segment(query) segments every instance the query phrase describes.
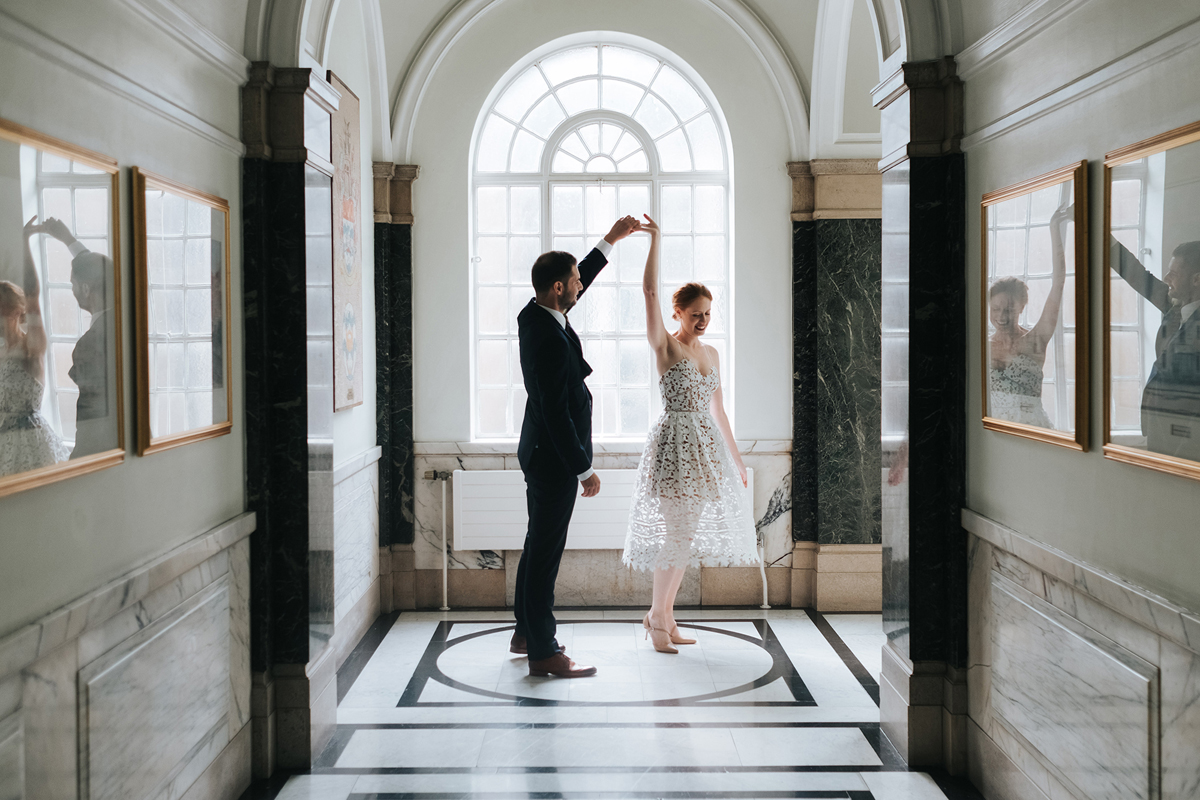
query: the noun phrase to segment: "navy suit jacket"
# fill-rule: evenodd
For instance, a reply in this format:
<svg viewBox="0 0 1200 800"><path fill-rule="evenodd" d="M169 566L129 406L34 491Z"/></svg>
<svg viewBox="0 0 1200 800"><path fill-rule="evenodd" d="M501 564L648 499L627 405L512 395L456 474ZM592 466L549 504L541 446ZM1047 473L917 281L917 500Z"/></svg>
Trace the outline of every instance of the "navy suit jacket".
<svg viewBox="0 0 1200 800"><path fill-rule="evenodd" d="M549 480L574 478L591 468L592 456L591 423L592 397L583 380L593 371L584 359L580 341L573 331L565 330L553 316L531 299L518 316L520 359L527 399L518 449L518 459L522 470L528 476ZM594 248L578 265L583 288L581 296L607 263L605 256Z"/></svg>

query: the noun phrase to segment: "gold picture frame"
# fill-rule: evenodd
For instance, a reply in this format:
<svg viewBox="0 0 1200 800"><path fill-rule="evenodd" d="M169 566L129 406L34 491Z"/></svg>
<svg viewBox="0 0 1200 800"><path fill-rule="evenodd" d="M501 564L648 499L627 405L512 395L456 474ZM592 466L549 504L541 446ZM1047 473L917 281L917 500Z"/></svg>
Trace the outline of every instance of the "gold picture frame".
<svg viewBox="0 0 1200 800"><path fill-rule="evenodd" d="M1089 379L1088 198L1087 161L1084 160L1008 187L987 193L982 197L980 222L981 240L981 292L980 307L982 418L984 428L1079 451L1088 450L1089 413ZM989 325L993 274L991 261L989 216L990 210L1006 202L1025 198L1071 183L1073 211L1068 221L1075 225L1070 242L1073 246L1073 259L1064 252L1064 261L1071 261L1075 270L1064 279L1063 305L1070 296L1074 309L1074 347L1063 342L1063 390L1067 397L1061 404L1074 416L1072 429L1058 429L993 415L990 401L992 393ZM1065 310L1060 310L1056 320L1054 337L1058 336ZM1042 417L1046 417L1039 393L1036 404ZM1074 282L1074 292L1066 292L1065 280ZM1073 376L1067 366L1067 355L1074 360ZM1069 395L1071 387L1074 391L1073 402Z"/></svg>
<svg viewBox="0 0 1200 800"><path fill-rule="evenodd" d="M134 167L131 171L133 201L136 377L137 389L137 452L142 456L229 434L233 429L231 319L230 210L228 202L222 198L195 189L168 178ZM148 191L156 190L208 208L223 215L223 231L222 264L219 271L223 285L219 306L224 313L220 326L222 343L211 343L223 360L224 404L225 420L156 436L153 431L151 372L151 299L148 214L146 196ZM208 387L210 395L214 387Z"/></svg>
<svg viewBox="0 0 1200 800"><path fill-rule="evenodd" d="M1114 441L1113 342L1113 276L1123 277L1113 262L1114 239L1113 194L1114 177L1122 168L1163 153L1164 170L1166 152L1200 141L1200 120L1107 153L1104 162L1104 202L1103 239L1104 245L1103 330L1103 451L1105 458L1195 480L1200 480L1200 454L1195 458L1185 458L1163 452L1152 447L1151 433L1146 430L1145 396L1153 377L1147 379L1142 391L1140 406L1142 417L1139 432L1148 439L1145 448ZM1161 263L1169 247L1164 212L1160 208L1160 215L1164 217L1161 246L1158 259ZM1200 240L1200 231L1194 230L1187 235ZM1154 357L1157 366L1159 355L1156 341ZM1185 427L1195 427L1200 434L1200 424L1191 423ZM1144 257L1139 246L1138 263ZM1160 264L1159 269L1165 272L1167 264ZM1193 412L1197 404L1194 398L1191 403ZM1166 203L1164 187L1162 203ZM1139 226L1144 227L1145 223L1139 219ZM1200 419L1193 413L1191 419Z"/></svg>
<svg viewBox="0 0 1200 800"><path fill-rule="evenodd" d="M115 404L113 412L104 416L114 418L116 446L21 473L0 477L0 497L6 496L115 466L125 460L124 399L124 380L122 352L120 221L120 176L118 162L114 159L7 120L0 119L0 139L20 145L32 147L41 152L66 159L79 165L111 176L108 186L110 193L108 221L112 271L108 278L112 283L112 330L115 370L110 396Z"/></svg>

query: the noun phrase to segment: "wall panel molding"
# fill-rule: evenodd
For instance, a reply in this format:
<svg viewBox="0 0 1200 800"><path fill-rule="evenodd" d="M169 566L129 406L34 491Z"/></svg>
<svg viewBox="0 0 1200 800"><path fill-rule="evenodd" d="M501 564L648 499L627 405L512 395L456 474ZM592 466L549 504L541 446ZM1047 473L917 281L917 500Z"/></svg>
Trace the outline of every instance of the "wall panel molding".
<svg viewBox="0 0 1200 800"><path fill-rule="evenodd" d="M244 149L237 135L224 131L195 114L90 57L30 26L0 9L0 38L19 46L159 116L204 139L240 156Z"/></svg>
<svg viewBox="0 0 1200 800"><path fill-rule="evenodd" d="M956 57L960 76L964 80L1006 56L1020 45L1040 34L1066 15L1085 4L1089 0L1040 0L1027 6L980 39L963 49Z"/></svg>
<svg viewBox="0 0 1200 800"><path fill-rule="evenodd" d="M161 30L202 60L219 70L238 87L245 82L251 61L198 22L178 5L168 0L123 0L126 6Z"/></svg>
<svg viewBox="0 0 1200 800"><path fill-rule="evenodd" d="M1086 74L1050 93L972 131L962 139L962 150L967 151L1044 117L1184 52L1200 44L1200 19L1196 19L1104 66Z"/></svg>

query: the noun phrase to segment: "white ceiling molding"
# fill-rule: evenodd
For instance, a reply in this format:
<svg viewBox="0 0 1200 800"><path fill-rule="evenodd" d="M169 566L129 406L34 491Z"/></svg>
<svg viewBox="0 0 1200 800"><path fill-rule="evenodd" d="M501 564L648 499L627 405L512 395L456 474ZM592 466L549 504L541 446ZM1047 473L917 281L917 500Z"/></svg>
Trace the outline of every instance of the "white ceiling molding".
<svg viewBox="0 0 1200 800"><path fill-rule="evenodd" d="M1084 4L1087 0L1037 0L1024 8L976 42L972 43L957 55L958 74L964 81L1004 56L1020 45L1041 33L1062 18Z"/></svg>
<svg viewBox="0 0 1200 800"><path fill-rule="evenodd" d="M269 61L274 67L289 68L312 65L303 45L311 0L248 0L245 54L252 61Z"/></svg>
<svg viewBox="0 0 1200 800"><path fill-rule="evenodd" d="M1103 67L1067 84L1045 96L971 132L962 139L962 149L966 151L972 149L1116 83L1142 70L1153 66L1194 47L1200 46L1200 20L1191 22Z"/></svg>
<svg viewBox="0 0 1200 800"><path fill-rule="evenodd" d="M219 70L239 86L246 82L250 63L248 59L198 22L177 5L169 0L123 0L126 5L144 19L150 22L202 60Z"/></svg>
<svg viewBox="0 0 1200 800"><path fill-rule="evenodd" d="M392 128L393 152L407 163L412 157L411 150L414 131L421 104L435 72L449 50L487 11L504 0L462 0L442 20L422 45L401 83L392 108ZM753 49L773 83L786 119L793 160L806 160L809 156L809 129L805 98L795 71L778 42L758 17L740 0L700 0L726 20Z"/></svg>
<svg viewBox="0 0 1200 800"><path fill-rule="evenodd" d="M240 156L245 151L239 137L221 129L188 110L106 66L0 10L0 39L5 39L98 85L150 111L192 133Z"/></svg>
<svg viewBox="0 0 1200 800"><path fill-rule="evenodd" d="M881 154L882 141L880 133L849 133L844 131L845 97L850 40L854 3L843 0L821 0L818 10L812 81L812 94L810 144L810 158L815 159L878 159Z"/></svg>

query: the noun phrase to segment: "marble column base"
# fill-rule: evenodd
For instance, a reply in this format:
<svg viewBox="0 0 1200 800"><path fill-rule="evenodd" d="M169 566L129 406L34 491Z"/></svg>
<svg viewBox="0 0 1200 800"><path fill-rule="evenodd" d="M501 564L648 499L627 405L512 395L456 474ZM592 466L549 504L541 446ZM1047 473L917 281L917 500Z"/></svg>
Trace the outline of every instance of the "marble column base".
<svg viewBox="0 0 1200 800"><path fill-rule="evenodd" d="M276 770L276 737L275 686L273 678L268 673L257 671L251 674L251 767L254 780L263 780L269 778Z"/></svg>
<svg viewBox="0 0 1200 800"><path fill-rule="evenodd" d="M882 730L909 766L942 767L952 774L964 774L967 762L967 692L966 673L942 662L910 662L890 642L884 646L880 679L880 721Z"/></svg>
<svg viewBox="0 0 1200 800"><path fill-rule="evenodd" d="M882 544L843 544L837 545L821 544L816 547L815 566L813 577L812 604L821 613L848 612L880 612L882 608Z"/></svg>
<svg viewBox="0 0 1200 800"><path fill-rule="evenodd" d="M388 591L390 598L390 607L385 613L396 610L413 610L417 608L416 601L415 554L412 544L399 544L381 549L387 551L389 568L386 573L381 565L381 575L385 576L386 582L381 587L381 592Z"/></svg>
<svg viewBox="0 0 1200 800"><path fill-rule="evenodd" d="M331 737L336 727L337 700L336 681L336 657L332 648L326 648L317 659L306 664L276 664L275 669L276 764L280 769L309 769Z"/></svg>
<svg viewBox="0 0 1200 800"><path fill-rule="evenodd" d="M818 543L810 541L794 542L791 570L791 587L790 600L792 608L809 608L814 607L814 597L816 581L816 570Z"/></svg>
<svg viewBox="0 0 1200 800"><path fill-rule="evenodd" d="M472 569L450 569L448 573L448 601L451 608L505 608L505 571L497 569L478 570ZM418 569L412 572L416 609L438 609L443 605L442 571L433 569Z"/></svg>

